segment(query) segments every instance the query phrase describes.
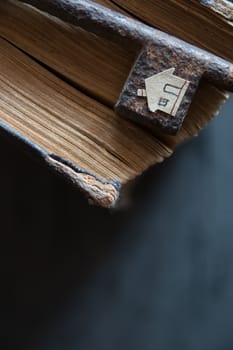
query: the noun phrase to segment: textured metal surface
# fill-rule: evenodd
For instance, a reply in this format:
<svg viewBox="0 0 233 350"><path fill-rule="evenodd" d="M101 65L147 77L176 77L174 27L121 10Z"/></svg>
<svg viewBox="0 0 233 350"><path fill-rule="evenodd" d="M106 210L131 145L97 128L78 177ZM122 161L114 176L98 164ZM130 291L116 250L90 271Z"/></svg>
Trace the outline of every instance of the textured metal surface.
<svg viewBox="0 0 233 350"><path fill-rule="evenodd" d="M233 91L233 65L223 59L167 34L143 24L140 22L108 9L93 2L85 0L19 0L35 7L73 25L77 25L91 32L122 45L130 45L134 46L137 53L137 58L124 87L116 106L116 111L121 115L125 117L130 118L151 127L158 127L164 132L175 134L180 128L187 113L194 94L199 84L200 79L205 79L223 90ZM184 98L175 117L173 117L163 112L150 112L148 108L146 99L142 99L137 96L137 89L144 88L145 79L152 75L174 66L176 75L191 82Z"/></svg>
<svg viewBox="0 0 233 350"><path fill-rule="evenodd" d="M121 115L126 115L131 119L136 120L140 123L150 127L157 125L164 131L173 134L179 129L187 113L194 94L197 88L201 76L203 72L202 68L194 60L190 60L182 51L176 50L172 47L152 44L142 51L130 75L130 79L126 82L117 106L117 109ZM146 99L138 98L135 94L135 87L139 88L143 87L144 81L147 77L160 72L170 67L175 67L176 76L177 75L191 82L175 118L163 112L158 111L153 113L149 111Z"/></svg>

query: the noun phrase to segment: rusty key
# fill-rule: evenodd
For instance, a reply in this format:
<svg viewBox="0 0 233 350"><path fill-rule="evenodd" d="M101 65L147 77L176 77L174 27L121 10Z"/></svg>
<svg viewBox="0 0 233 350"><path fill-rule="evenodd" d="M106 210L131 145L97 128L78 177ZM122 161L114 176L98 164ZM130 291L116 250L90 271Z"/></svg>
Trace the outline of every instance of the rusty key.
<svg viewBox="0 0 233 350"><path fill-rule="evenodd" d="M116 112L120 115L139 122L150 127L156 127L166 133L175 134L180 128L186 115L199 84L200 79L204 79L216 86L227 91L233 91L233 64L204 50L200 49L181 40L139 22L117 12L113 11L93 2L85 0L17 0L29 4L70 24L78 26L97 35L122 45L135 45L137 57L115 107Z"/></svg>

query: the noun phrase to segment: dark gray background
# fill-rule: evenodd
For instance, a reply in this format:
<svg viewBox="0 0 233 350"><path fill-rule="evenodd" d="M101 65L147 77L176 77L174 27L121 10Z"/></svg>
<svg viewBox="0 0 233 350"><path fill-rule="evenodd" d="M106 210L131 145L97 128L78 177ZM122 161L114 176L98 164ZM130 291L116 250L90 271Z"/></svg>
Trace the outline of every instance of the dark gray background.
<svg viewBox="0 0 233 350"><path fill-rule="evenodd" d="M132 206L125 211L112 212L88 206L82 195L59 178L30 159L7 141L0 140L1 171L0 175L1 265L1 340L7 340L9 349L104 350L150 350L183 349L224 350L233 348L233 212L232 208L233 194L233 99L224 106L219 117L195 139L180 147L172 158L148 171L134 188Z"/></svg>

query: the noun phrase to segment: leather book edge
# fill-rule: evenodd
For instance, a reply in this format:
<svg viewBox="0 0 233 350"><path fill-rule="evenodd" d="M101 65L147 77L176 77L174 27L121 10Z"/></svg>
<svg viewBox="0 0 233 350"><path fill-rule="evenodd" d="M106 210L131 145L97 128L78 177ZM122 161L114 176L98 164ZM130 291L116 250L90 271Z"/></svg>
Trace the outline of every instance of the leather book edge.
<svg viewBox="0 0 233 350"><path fill-rule="evenodd" d="M228 0L199 0L202 5L206 6L211 10L225 18L225 19L233 24L233 3Z"/></svg>
<svg viewBox="0 0 233 350"><path fill-rule="evenodd" d="M48 152L33 142L28 138L24 136L3 122L0 121L0 137L6 138L10 141L13 141L22 151L26 153L32 158L44 165L56 173L64 178L76 188L82 191L87 198L89 203L97 205L106 208L110 208L115 207L119 199L121 187L119 181L108 181L99 178L95 175L75 165L69 161Z"/></svg>

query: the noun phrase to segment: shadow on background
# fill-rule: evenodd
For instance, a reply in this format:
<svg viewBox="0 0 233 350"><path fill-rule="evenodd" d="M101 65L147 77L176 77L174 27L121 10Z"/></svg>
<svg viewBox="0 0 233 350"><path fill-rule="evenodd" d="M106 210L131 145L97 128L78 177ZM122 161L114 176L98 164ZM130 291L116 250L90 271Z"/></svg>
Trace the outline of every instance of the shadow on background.
<svg viewBox="0 0 233 350"><path fill-rule="evenodd" d="M179 148L174 156L162 164L149 170L136 185L132 194L132 206L125 211L109 212L102 209L88 206L83 196L55 175L50 173L3 139L0 144L1 174L0 190L1 250L1 291L2 339L6 338L10 349L48 349L65 350L80 349L85 350L140 349L233 349L232 327L233 321L233 231L232 199L233 157L232 119L233 100L223 108L222 116L218 118L196 139Z"/></svg>

